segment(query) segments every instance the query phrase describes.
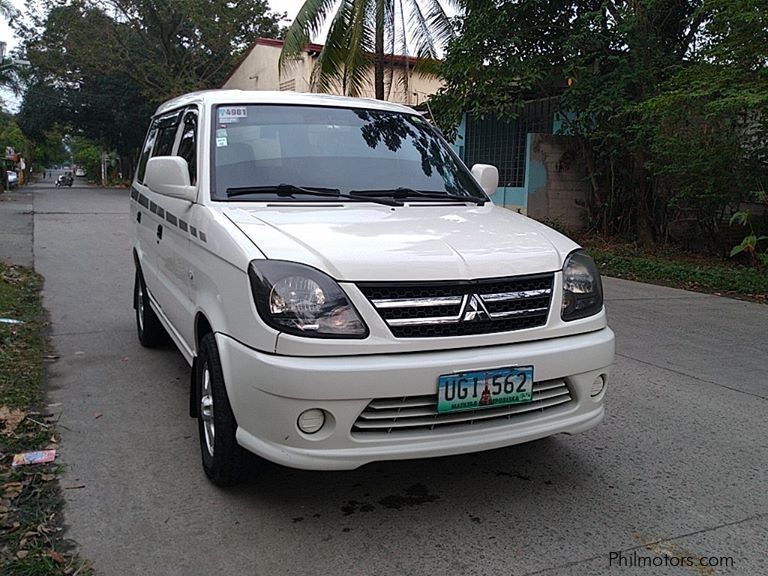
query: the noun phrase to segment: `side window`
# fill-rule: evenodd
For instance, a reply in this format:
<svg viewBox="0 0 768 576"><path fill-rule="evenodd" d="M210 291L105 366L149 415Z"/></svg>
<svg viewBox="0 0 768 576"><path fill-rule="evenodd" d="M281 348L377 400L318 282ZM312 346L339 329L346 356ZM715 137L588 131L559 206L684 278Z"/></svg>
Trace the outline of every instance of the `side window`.
<svg viewBox="0 0 768 576"><path fill-rule="evenodd" d="M172 155L173 144L175 140L177 125L175 124L167 124L159 128L159 130L155 147L152 153L152 157L159 156L167 156Z"/></svg>
<svg viewBox="0 0 768 576"><path fill-rule="evenodd" d="M155 142L157 134L157 128L154 122L153 122L148 133L140 158L137 173L137 181L143 184L147 162Z"/></svg>
<svg viewBox="0 0 768 576"><path fill-rule="evenodd" d="M188 164L191 185L196 185L196 164L197 142L196 133L197 135L197 113L194 111L188 111L185 116L182 125L182 131L177 151L177 155L185 159Z"/></svg>

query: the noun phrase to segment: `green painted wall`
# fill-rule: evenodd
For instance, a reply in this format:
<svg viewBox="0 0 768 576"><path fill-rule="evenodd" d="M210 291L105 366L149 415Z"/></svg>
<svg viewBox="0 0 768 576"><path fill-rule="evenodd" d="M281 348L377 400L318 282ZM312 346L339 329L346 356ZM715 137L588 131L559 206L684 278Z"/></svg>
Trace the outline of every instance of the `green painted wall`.
<svg viewBox="0 0 768 576"><path fill-rule="evenodd" d="M531 160L532 134L528 133L526 138L525 175L523 187L499 187L491 197L495 204L507 207L521 207L526 211L528 206L528 198L531 193L541 187L545 186L547 182L545 166L540 162ZM452 144L454 151L463 159L465 158L464 151L464 144L466 132L466 115L464 115L458 129L456 139ZM558 133L563 128L563 119L555 114L552 127L552 133Z"/></svg>

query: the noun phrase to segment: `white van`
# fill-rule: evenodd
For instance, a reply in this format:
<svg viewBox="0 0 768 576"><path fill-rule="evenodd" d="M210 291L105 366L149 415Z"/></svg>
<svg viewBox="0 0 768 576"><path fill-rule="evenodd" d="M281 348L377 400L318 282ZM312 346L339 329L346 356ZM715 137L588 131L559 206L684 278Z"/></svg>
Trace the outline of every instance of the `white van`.
<svg viewBox="0 0 768 576"><path fill-rule="evenodd" d="M593 427L604 417L603 399L614 354L614 336L606 322L600 276L595 264L574 242L548 227L490 202L499 180L495 167L477 164L470 172L426 119L410 108L386 102L308 94L216 90L189 94L163 104L152 119L131 192L132 243L136 269L134 299L139 339L144 346L158 346L170 337L191 365L190 413L198 419L203 468L214 484L227 485L238 481L249 453L293 468L350 470L373 461L429 457L492 449L562 433L576 433Z"/></svg>

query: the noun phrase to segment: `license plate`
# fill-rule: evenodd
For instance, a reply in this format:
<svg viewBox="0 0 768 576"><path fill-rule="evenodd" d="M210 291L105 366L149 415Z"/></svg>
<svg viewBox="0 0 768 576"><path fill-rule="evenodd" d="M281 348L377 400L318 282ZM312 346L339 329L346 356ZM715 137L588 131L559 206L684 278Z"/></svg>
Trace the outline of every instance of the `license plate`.
<svg viewBox="0 0 768 576"><path fill-rule="evenodd" d="M441 375L438 382L438 413L454 412L530 402L532 401L533 374L533 366L521 366L517 367L503 368Z"/></svg>

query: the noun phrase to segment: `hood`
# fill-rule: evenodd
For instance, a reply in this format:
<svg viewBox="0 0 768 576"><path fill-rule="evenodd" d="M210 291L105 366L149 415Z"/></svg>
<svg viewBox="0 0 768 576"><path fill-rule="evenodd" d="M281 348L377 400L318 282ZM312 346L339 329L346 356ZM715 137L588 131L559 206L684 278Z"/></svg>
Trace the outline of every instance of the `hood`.
<svg viewBox="0 0 768 576"><path fill-rule="evenodd" d="M560 270L564 256L578 246L558 233L526 217L489 203L483 206L419 204L415 203L395 208L372 204L336 204L324 206L317 203L224 207L222 212L246 234L267 258L304 263L324 271L336 279L343 281L389 281L474 279L528 274Z"/></svg>

